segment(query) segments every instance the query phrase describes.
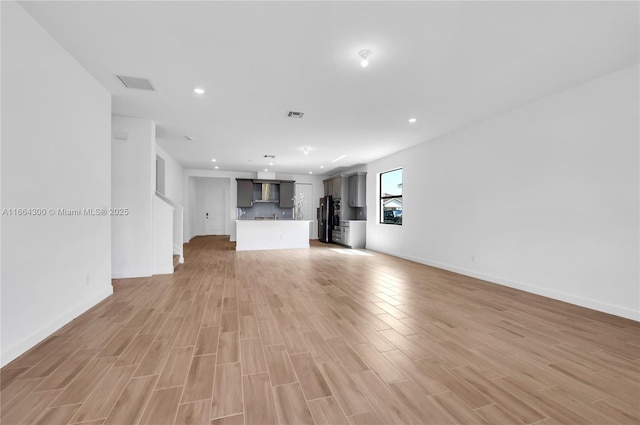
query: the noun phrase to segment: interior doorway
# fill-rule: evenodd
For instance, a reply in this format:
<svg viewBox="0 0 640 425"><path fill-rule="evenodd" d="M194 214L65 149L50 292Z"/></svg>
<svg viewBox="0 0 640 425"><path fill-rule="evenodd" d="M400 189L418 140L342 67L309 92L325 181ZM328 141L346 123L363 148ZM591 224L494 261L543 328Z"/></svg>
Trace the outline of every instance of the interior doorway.
<svg viewBox="0 0 640 425"><path fill-rule="evenodd" d="M189 229L189 240L195 236L214 235L229 235L231 219L230 210L230 179L226 178L204 177L189 177L188 203Z"/></svg>
<svg viewBox="0 0 640 425"><path fill-rule="evenodd" d="M220 235L224 234L224 227L225 195L225 188L215 185L207 185L204 189L204 227L206 235Z"/></svg>

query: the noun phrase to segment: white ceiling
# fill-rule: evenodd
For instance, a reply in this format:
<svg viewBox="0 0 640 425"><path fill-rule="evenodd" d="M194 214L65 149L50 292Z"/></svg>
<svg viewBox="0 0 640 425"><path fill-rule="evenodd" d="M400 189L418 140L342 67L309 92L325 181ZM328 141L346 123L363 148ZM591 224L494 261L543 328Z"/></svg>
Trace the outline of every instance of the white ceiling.
<svg viewBox="0 0 640 425"><path fill-rule="evenodd" d="M113 94L113 114L151 118L158 124L158 143L185 167L211 169L213 156L221 170L258 171L299 174L328 174L340 168L365 163L429 140L505 110L576 85L639 61L638 2L184 2L44 2L21 2L22 6ZM149 92L124 88L114 74L148 78L158 91ZM357 52L366 48L372 50L369 67L361 68ZM289 110L305 112L302 119L286 118ZM268 166L264 154L276 154L275 167ZM207 89L202 97L192 93L195 86ZM408 124L409 117L417 117L416 124ZM330 162L341 155L347 156L335 163Z"/></svg>

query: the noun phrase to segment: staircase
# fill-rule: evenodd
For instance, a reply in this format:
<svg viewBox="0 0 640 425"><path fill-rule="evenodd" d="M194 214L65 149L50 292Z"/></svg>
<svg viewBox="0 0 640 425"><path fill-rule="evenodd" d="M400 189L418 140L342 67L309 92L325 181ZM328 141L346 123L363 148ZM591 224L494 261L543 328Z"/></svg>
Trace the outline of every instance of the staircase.
<svg viewBox="0 0 640 425"><path fill-rule="evenodd" d="M157 191L153 200L153 223L154 228L153 233L153 247L154 263L153 274L170 274L174 272L176 267L180 264L184 263L183 248L183 216L184 212L183 207L169 199Z"/></svg>
<svg viewBox="0 0 640 425"><path fill-rule="evenodd" d="M180 255L174 254L173 257L173 263L174 271L178 268L180 264L183 264L180 261Z"/></svg>

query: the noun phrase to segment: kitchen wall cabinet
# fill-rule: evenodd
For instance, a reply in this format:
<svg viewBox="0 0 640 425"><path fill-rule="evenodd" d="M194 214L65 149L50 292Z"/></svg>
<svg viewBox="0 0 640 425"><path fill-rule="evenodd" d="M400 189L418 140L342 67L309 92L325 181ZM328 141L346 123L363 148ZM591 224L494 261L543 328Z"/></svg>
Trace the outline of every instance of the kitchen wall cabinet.
<svg viewBox="0 0 640 425"><path fill-rule="evenodd" d="M333 196L333 179L323 180L324 188L324 196Z"/></svg>
<svg viewBox="0 0 640 425"><path fill-rule="evenodd" d="M293 195L294 197L294 181L280 181L280 202L279 204L280 208L294 208Z"/></svg>
<svg viewBox="0 0 640 425"><path fill-rule="evenodd" d="M252 207L253 205L253 181L250 179L237 179L237 208Z"/></svg>
<svg viewBox="0 0 640 425"><path fill-rule="evenodd" d="M346 204L348 193L348 186L349 184L347 175L343 175L336 177L332 177L323 181L324 187L324 196L330 196L335 199L341 199L346 206Z"/></svg>
<svg viewBox="0 0 640 425"><path fill-rule="evenodd" d="M341 199L342 197L342 187L343 181L341 177L337 177L332 180L332 194L331 196L335 199Z"/></svg>
<svg viewBox="0 0 640 425"><path fill-rule="evenodd" d="M349 184L348 193L348 205L351 207L366 207L366 173L362 172L359 172L349 176L348 180Z"/></svg>

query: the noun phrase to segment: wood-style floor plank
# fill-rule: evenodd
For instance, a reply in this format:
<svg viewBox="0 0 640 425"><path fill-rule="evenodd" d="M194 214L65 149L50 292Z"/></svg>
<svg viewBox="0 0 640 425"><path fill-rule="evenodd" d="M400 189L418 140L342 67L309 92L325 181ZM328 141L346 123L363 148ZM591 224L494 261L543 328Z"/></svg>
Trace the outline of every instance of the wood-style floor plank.
<svg viewBox="0 0 640 425"><path fill-rule="evenodd" d="M364 395L352 379L349 373L343 367L339 362L326 362L320 366L335 397L346 415L351 416L373 411L373 408Z"/></svg>
<svg viewBox="0 0 640 425"><path fill-rule="evenodd" d="M180 399L183 391L183 387L173 387L164 389L156 390L153 392L143 415L141 422L142 425L172 425L177 414Z"/></svg>
<svg viewBox="0 0 640 425"><path fill-rule="evenodd" d="M337 402L333 397L328 397L310 401L309 400L308 405L314 421L315 425L347 425L349 424L348 420L342 411Z"/></svg>
<svg viewBox="0 0 640 425"><path fill-rule="evenodd" d="M263 347L259 338L255 338L251 339L246 339L241 341L241 355L242 371L244 375L248 375L257 373L266 372L267 370Z"/></svg>
<svg viewBox="0 0 640 425"><path fill-rule="evenodd" d="M286 351L285 345L272 345L265 347L264 351L268 370L272 385L281 385L296 382L297 379Z"/></svg>
<svg viewBox="0 0 640 425"><path fill-rule="evenodd" d="M309 353L302 353L289 356L299 381L306 400L310 400L327 397L332 394L323 376L312 357Z"/></svg>
<svg viewBox="0 0 640 425"><path fill-rule="evenodd" d="M245 408L244 414L245 425L274 425L278 424L277 414L268 373L260 373L258 374L243 376L243 388Z"/></svg>
<svg viewBox="0 0 640 425"><path fill-rule="evenodd" d="M216 354L193 357L189 370L185 387L181 402L184 403L205 399L211 399L214 377L216 366Z"/></svg>
<svg viewBox="0 0 640 425"><path fill-rule="evenodd" d="M274 388L276 405L280 422L282 425L313 425L313 421L304 397L302 392L298 383L281 385Z"/></svg>
<svg viewBox="0 0 640 425"><path fill-rule="evenodd" d="M45 410L45 412L33 423L37 425L67 424L74 414L79 408L82 404L69 404L65 405L56 407L51 407Z"/></svg>
<svg viewBox="0 0 640 425"><path fill-rule="evenodd" d="M152 394L152 392L158 377L157 375L150 375L131 379L105 421L105 425L116 425L127 424L134 425L138 424L148 401Z"/></svg>
<svg viewBox="0 0 640 425"><path fill-rule="evenodd" d="M237 414L243 412L242 389L242 375L240 363L229 363L216 366L216 374L213 389L213 394L211 406L211 418L217 418Z"/></svg>
<svg viewBox="0 0 640 425"><path fill-rule="evenodd" d="M97 419L106 418L109 413L117 401L135 370L135 366L129 366L120 368L112 368L97 385L87 400L82 405L74 417L72 423L81 422L86 422Z"/></svg>
<svg viewBox="0 0 640 425"><path fill-rule="evenodd" d="M210 425L210 400L199 400L199 401L182 404L179 405L178 412L175 421L176 425Z"/></svg>
<svg viewBox="0 0 640 425"><path fill-rule="evenodd" d="M172 349L166 363L163 368L156 386L159 389L185 385L186 380L193 355L194 347L177 347Z"/></svg>
<svg viewBox="0 0 640 425"><path fill-rule="evenodd" d="M142 424L209 425L284 424L486 424L552 425L567 424L637 424L640 420L640 323L374 252L334 250L335 246L312 241L310 249L236 252L226 236L195 237L185 247L185 261L173 275L113 280L114 294L68 324L0 370L0 420L1 424L130 425Z"/></svg>

